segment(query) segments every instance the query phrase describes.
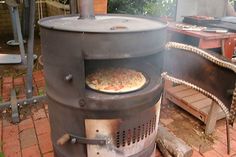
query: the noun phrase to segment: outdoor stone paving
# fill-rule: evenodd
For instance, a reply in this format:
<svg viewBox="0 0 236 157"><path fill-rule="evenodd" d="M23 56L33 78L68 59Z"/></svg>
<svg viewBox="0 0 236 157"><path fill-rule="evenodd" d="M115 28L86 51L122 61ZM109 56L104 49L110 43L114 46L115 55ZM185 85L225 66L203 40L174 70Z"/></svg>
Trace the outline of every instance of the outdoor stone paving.
<svg viewBox="0 0 236 157"><path fill-rule="evenodd" d="M11 124L8 116L9 112L6 111L2 114L0 122L0 152L4 152L4 157L53 157L53 152L52 143L50 137L50 130L48 110L47 104L45 103L39 105L31 107L23 108L21 110L21 122L16 125ZM227 155L226 139L225 130L224 120L222 120L217 122L217 128L214 134L214 140L212 146L208 148L201 148L201 145L196 142L192 147L194 148L193 157L236 157L236 128L231 128L230 132L231 136L231 155ZM195 119L184 111L172 106L163 106L161 113L161 122L178 136L178 135L186 141L191 143L192 134L185 130L181 130L182 134L179 134L178 130L174 127L180 119L183 124L188 125L189 123L190 130L195 130L190 126L200 126L199 121ZM2 82L0 85L0 89L1 96L3 101L9 101L10 93L13 86L16 90L18 98L25 98L24 87L24 83L25 81L22 76L14 78L10 77L6 77L2 78ZM45 82L42 71L38 71L33 73L35 92L34 90L34 95L40 95L44 93ZM197 138L202 138L201 131ZM161 153L157 152L156 156L159 157ZM179 127L184 129L184 125Z"/></svg>

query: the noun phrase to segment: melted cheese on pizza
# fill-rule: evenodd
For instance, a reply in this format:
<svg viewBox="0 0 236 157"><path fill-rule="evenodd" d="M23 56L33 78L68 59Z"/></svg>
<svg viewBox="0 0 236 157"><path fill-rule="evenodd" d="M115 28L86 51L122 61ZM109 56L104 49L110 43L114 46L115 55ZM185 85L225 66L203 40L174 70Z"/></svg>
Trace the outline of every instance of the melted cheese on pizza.
<svg viewBox="0 0 236 157"><path fill-rule="evenodd" d="M100 69L91 74L86 77L86 83L90 88L101 91L106 92L113 93L117 93L128 92L136 90L140 88L146 83L146 79L142 73L131 69L123 68L108 68L104 69Z"/></svg>

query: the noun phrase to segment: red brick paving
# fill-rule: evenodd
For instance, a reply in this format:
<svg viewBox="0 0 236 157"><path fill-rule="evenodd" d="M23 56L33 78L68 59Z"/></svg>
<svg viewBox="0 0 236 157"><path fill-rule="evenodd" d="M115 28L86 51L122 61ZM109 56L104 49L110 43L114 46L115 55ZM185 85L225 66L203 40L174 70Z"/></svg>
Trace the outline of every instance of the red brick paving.
<svg viewBox="0 0 236 157"><path fill-rule="evenodd" d="M220 154L218 154L215 150L211 150L203 154L204 157L221 157Z"/></svg>
<svg viewBox="0 0 236 157"><path fill-rule="evenodd" d="M23 149L22 150L22 157L41 157L41 154L39 149L37 145L33 145L33 146Z"/></svg>
<svg viewBox="0 0 236 157"><path fill-rule="evenodd" d="M4 77L3 80L3 84L11 84L13 81L13 77L9 76L11 77Z"/></svg>
<svg viewBox="0 0 236 157"><path fill-rule="evenodd" d="M11 126L3 127L3 140L4 144L8 143L12 143L11 142L19 139L18 128L18 126L14 125Z"/></svg>
<svg viewBox="0 0 236 157"><path fill-rule="evenodd" d="M43 134L50 133L50 127L49 122L47 118L45 118L35 121L35 124L36 132L38 136Z"/></svg>
<svg viewBox="0 0 236 157"><path fill-rule="evenodd" d="M35 107L31 109L31 115L26 117L25 119L21 119L21 123L14 125L7 120L6 119L0 120L0 152L3 151L5 157L53 157L53 150L51 141L50 136L50 127L48 117L48 108L46 103L40 107ZM221 121L217 123L217 128L215 132L216 140L213 145L213 148L203 154L199 153L197 149L193 145L194 151L192 157L229 157L236 156L236 128L230 129L231 139L231 155L227 155L226 142L225 127L224 123ZM10 92L13 87L18 88L18 98L25 98L24 87L24 81L23 77L14 78L12 77L6 77L2 79L0 94L3 101L9 101ZM34 94L42 94L44 91L45 82L42 71L36 71L33 76L35 89ZM168 125L176 119L162 119L163 125ZM157 152L157 157L161 156L159 152ZM179 115L176 115L177 118Z"/></svg>
<svg viewBox="0 0 236 157"><path fill-rule="evenodd" d="M14 140L16 141L13 141L9 143L3 143L3 150L5 157L21 157L21 151L20 144L18 140Z"/></svg>
<svg viewBox="0 0 236 157"><path fill-rule="evenodd" d="M41 149L41 151L43 154L46 153L51 152L53 151L52 144L50 137L50 133L49 132L44 134L38 135L39 144Z"/></svg>
<svg viewBox="0 0 236 157"><path fill-rule="evenodd" d="M19 125L19 130L20 132L27 129L34 128L34 126L32 118L30 118L28 119L23 120L19 123L18 127Z"/></svg>
<svg viewBox="0 0 236 157"><path fill-rule="evenodd" d="M51 153L47 153L42 156L44 157L54 157L54 156L53 152L49 152Z"/></svg>
<svg viewBox="0 0 236 157"><path fill-rule="evenodd" d="M37 145L38 141L37 143L37 138L35 133L35 129L33 128L28 128L30 129L26 129L20 132L20 136L21 148L24 149L32 146Z"/></svg>
<svg viewBox="0 0 236 157"><path fill-rule="evenodd" d="M202 157L202 156L198 151L194 150L193 151L193 155L191 156L196 157Z"/></svg>
<svg viewBox="0 0 236 157"><path fill-rule="evenodd" d="M46 118L46 114L44 108L42 108L38 110L35 110L33 107L32 112L33 120L36 121L41 119Z"/></svg>

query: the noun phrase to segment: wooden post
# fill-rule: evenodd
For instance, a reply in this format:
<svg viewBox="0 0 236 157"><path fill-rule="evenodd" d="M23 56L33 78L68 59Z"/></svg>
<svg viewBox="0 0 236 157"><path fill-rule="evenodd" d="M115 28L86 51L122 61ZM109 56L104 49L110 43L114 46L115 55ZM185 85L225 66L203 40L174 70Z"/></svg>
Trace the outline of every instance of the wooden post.
<svg viewBox="0 0 236 157"><path fill-rule="evenodd" d="M170 101L166 98L166 89L167 89L173 86L173 82L169 81L170 80L165 80L164 85L164 90L162 100L162 104L165 105L169 104Z"/></svg>
<svg viewBox="0 0 236 157"><path fill-rule="evenodd" d="M182 140L177 137L172 133L167 130L166 128L159 124L158 129L156 142L159 144L157 145L161 144L161 148L162 146L165 147L160 149L162 149L162 151L166 149L172 155L176 157L191 157L193 152L192 148L189 146ZM167 156L168 156L168 152L167 154L163 154ZM167 152L165 151L164 151L165 153Z"/></svg>
<svg viewBox="0 0 236 157"><path fill-rule="evenodd" d="M169 152L165 147L162 141L158 140L156 142L158 147L160 151L163 156L164 157L172 157L172 156Z"/></svg>
<svg viewBox="0 0 236 157"><path fill-rule="evenodd" d="M207 120L206 124L205 133L207 135L211 134L214 131L217 119L217 114L220 108L218 104L214 101L212 101L211 109L210 109Z"/></svg>

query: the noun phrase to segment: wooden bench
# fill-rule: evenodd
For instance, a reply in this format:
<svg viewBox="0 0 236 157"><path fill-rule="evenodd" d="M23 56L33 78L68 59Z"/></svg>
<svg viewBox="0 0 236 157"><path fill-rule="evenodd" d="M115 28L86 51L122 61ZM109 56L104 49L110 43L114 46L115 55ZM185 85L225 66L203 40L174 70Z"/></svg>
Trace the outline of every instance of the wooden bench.
<svg viewBox="0 0 236 157"><path fill-rule="evenodd" d="M163 103L164 105L170 103L168 102L172 102L188 112L206 124L205 133L206 134L211 134L214 130L216 123L216 121L225 117L224 113L218 105L211 99L202 94L197 91L190 88L184 85L181 85L173 86L171 82L167 81L166 80L163 99Z"/></svg>

